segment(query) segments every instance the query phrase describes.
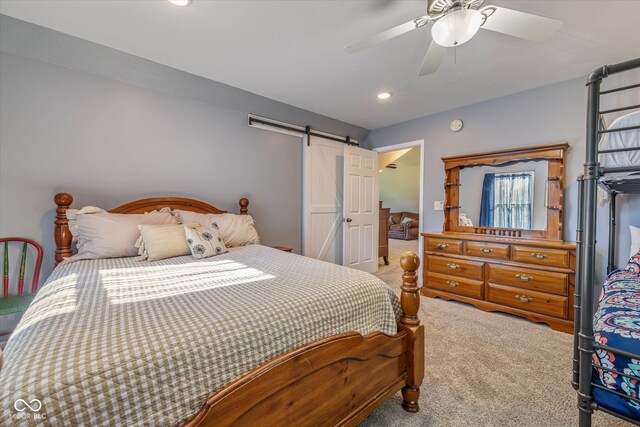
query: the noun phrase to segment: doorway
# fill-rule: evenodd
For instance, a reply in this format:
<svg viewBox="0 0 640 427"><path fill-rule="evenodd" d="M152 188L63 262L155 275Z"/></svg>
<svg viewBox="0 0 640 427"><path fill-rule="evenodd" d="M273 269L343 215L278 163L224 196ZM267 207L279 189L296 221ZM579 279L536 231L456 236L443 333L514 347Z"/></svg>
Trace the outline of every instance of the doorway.
<svg viewBox="0 0 640 427"><path fill-rule="evenodd" d="M379 155L379 181L381 208L389 211L389 220L385 226L387 227L389 259L390 267L397 267L399 260L399 254L407 250L416 252L421 260L418 278L419 283L422 283L423 253L423 240L420 235L424 227L423 223L424 143L423 139L409 142L381 147L374 149ZM379 265L381 269L385 268L383 258L379 258ZM385 242L379 242L382 248Z"/></svg>

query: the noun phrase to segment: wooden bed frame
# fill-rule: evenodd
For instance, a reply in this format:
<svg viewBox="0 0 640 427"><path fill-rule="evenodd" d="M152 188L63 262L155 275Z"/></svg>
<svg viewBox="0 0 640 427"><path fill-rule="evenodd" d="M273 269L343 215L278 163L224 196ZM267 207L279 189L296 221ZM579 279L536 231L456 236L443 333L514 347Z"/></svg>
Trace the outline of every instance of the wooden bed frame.
<svg viewBox="0 0 640 427"><path fill-rule="evenodd" d="M402 407L409 412L417 412L420 389L424 374L424 328L418 318L420 300L416 274L420 261L415 253L407 252L401 256L401 265L404 271L400 297L403 315L398 324L398 333L391 337L378 332L365 336L355 333L332 336L293 350L262 365L208 397L202 409L183 426L255 425L258 419L262 425L355 425L401 389L403 398ZM141 213L166 207L204 213L222 213L226 212L206 203L188 198L150 198L131 202L111 210L112 213ZM59 193L53 198L57 206L55 219L56 263L72 255L72 239L66 214L74 199L69 193ZM247 214L249 201L245 197L239 201L241 214Z"/></svg>

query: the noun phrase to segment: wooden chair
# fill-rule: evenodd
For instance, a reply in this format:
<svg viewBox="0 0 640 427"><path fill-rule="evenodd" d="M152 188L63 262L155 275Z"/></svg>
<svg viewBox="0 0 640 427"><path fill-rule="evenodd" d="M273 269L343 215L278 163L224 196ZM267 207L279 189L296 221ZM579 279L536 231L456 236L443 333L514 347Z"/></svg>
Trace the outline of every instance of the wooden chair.
<svg viewBox="0 0 640 427"><path fill-rule="evenodd" d="M37 243L29 239L13 237L7 238L0 238L0 243L4 243L3 293L3 297L0 300L0 316L5 316L10 314L24 312L28 307L35 296L38 285L41 266L43 258L43 248ZM9 295L9 243L20 242L22 243L21 259L18 278L18 288L17 295ZM27 253L29 244L37 251L37 257L34 270L30 294L23 294ZM0 331L0 336L10 335L13 331L11 330Z"/></svg>

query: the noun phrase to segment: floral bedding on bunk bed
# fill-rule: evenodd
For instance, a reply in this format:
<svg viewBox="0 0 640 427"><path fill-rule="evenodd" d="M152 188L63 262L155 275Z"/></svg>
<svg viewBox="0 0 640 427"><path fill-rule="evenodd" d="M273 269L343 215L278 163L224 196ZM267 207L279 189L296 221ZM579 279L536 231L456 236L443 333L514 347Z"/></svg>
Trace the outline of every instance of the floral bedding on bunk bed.
<svg viewBox="0 0 640 427"><path fill-rule="evenodd" d="M640 353L640 251L630 261L625 269L612 272L608 277L603 286L599 301L599 308L594 317L594 337L596 342L605 345L637 354ZM640 377L640 360L626 357L603 350L598 350L593 356L593 362L605 368L613 369L625 375L622 375L601 369L594 368L594 383L627 396L638 399L640 395L640 381L629 376ZM640 402L627 398L594 387L593 393L596 401L599 405L636 420L640 420Z"/></svg>

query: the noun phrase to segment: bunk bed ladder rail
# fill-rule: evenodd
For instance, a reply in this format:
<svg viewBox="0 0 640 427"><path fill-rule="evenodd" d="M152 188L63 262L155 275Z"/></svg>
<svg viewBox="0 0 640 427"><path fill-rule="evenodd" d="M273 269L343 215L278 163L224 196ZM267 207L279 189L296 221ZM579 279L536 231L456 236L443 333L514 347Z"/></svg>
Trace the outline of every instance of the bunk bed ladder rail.
<svg viewBox="0 0 640 427"><path fill-rule="evenodd" d="M608 234L609 232L608 250L607 275L616 269L615 264L615 244L616 240L615 236L616 226L616 201L617 193L615 192L610 193L609 208L609 225Z"/></svg>
<svg viewBox="0 0 640 427"><path fill-rule="evenodd" d="M577 391L579 386L580 374L580 363L579 338L581 322L581 304L582 272L581 268L577 268L575 277L576 283L574 295L574 344L573 367L572 386ZM584 182L584 178L581 173L578 179L578 208L577 217L576 240L576 265L581 266L583 262L583 238L584 216L583 202Z"/></svg>

